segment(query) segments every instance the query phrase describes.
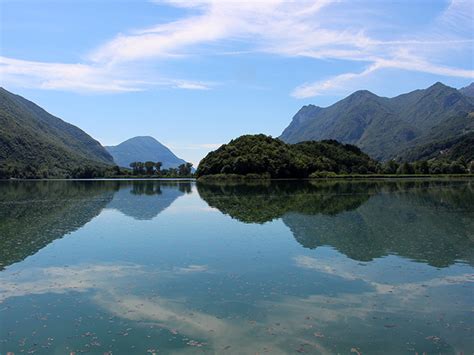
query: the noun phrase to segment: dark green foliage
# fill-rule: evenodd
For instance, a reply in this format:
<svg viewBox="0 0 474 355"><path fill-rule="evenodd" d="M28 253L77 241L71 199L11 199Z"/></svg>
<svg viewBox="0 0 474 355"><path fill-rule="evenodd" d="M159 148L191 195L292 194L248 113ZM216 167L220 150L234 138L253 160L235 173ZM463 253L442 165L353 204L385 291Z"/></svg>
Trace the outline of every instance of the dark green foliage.
<svg viewBox="0 0 474 355"><path fill-rule="evenodd" d="M310 105L302 108L294 117L291 123L281 135L281 139L289 143L305 141L328 139L336 139L341 142L355 144L372 157L379 160L385 160L398 158L412 161L426 159L422 156L411 154L413 149L448 139L457 138L468 132L474 131L474 118L470 113L474 112L474 99L465 95L459 91L437 82L436 84L424 90L417 90L391 99L378 96L367 91L358 91L329 107L323 108Z"/></svg>
<svg viewBox="0 0 474 355"><path fill-rule="evenodd" d="M380 172L384 174L396 174L399 168L399 164L395 161L394 160L390 160L384 164Z"/></svg>
<svg viewBox="0 0 474 355"><path fill-rule="evenodd" d="M144 164L146 174L149 175L153 175L155 171L155 163L152 161L146 161Z"/></svg>
<svg viewBox="0 0 474 355"><path fill-rule="evenodd" d="M416 173L445 174L458 174L473 173L472 166L472 162L474 162L474 131L456 138L447 139L413 149L407 156L408 160L413 160L417 158L424 160L413 163Z"/></svg>
<svg viewBox="0 0 474 355"><path fill-rule="evenodd" d="M334 172L339 174L350 173L375 173L377 169L377 163L354 146L341 144L333 140L318 142L305 142L292 145L271 137L261 134L259 135L244 135L222 146L215 151L208 154L200 163L196 173L198 177L210 175L227 174L247 175L252 174L267 174L272 178L305 178L316 172Z"/></svg>
<svg viewBox="0 0 474 355"><path fill-rule="evenodd" d="M407 162L405 162L401 164L397 170L397 173L400 174L407 175L416 173L415 172L415 170L413 166L409 163Z"/></svg>
<svg viewBox="0 0 474 355"><path fill-rule="evenodd" d="M184 163L186 164L181 164L178 168L178 174L181 176L190 176L192 173L192 168L193 164L191 163Z"/></svg>
<svg viewBox="0 0 474 355"><path fill-rule="evenodd" d="M461 158L469 162L474 160L474 132L473 132L456 137L441 140L414 148L406 152L403 156L409 161L434 159L438 160L451 161L461 159Z"/></svg>
<svg viewBox="0 0 474 355"><path fill-rule="evenodd" d="M192 163L186 163L182 164L177 168L162 169L163 164L160 162L155 163L151 161L145 162L134 162L130 163L130 167L133 171L122 171L120 175L128 175L136 177L148 177L173 178L189 178L193 176L192 167Z"/></svg>
<svg viewBox="0 0 474 355"><path fill-rule="evenodd" d="M428 162L426 161L421 161L413 164L414 170L416 174L429 174L430 171Z"/></svg>
<svg viewBox="0 0 474 355"><path fill-rule="evenodd" d="M73 175L73 169L89 167L93 169L104 169L113 163L112 157L99 143L77 127L67 123L56 117L51 115L35 104L0 87L0 178L7 178L11 177L28 178L68 177Z"/></svg>

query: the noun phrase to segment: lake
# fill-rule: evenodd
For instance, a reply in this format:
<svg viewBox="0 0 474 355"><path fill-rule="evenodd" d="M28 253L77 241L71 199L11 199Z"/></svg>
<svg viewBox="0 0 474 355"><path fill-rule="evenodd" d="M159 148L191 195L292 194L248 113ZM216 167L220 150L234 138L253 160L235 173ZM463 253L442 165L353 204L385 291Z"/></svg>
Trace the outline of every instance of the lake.
<svg viewBox="0 0 474 355"><path fill-rule="evenodd" d="M230 353L394 354L407 353L472 354L474 350L474 180L455 179L426 181L373 181L283 182L239 184L206 184L187 181L32 181L0 182L0 353L75 354L83 353L104 354Z"/></svg>

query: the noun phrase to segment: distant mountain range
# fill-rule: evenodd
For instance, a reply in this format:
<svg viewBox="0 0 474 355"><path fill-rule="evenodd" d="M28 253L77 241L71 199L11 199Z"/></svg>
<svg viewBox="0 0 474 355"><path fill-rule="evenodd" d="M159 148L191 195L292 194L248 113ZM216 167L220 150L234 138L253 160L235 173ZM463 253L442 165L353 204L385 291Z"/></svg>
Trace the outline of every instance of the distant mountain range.
<svg viewBox="0 0 474 355"><path fill-rule="evenodd" d="M415 91L392 98L380 97L368 91L358 91L327 108L310 105L301 108L279 138L288 143L295 143L304 141L333 139L355 145L377 160L395 159L409 161L433 159L449 162L460 159L468 162L474 160L474 83L459 90L437 83L427 89ZM103 147L99 142L80 129L50 114L31 101L0 88L0 178L11 177L35 178L42 177L89 177L80 171L102 171L112 169L113 165L129 168L131 162L142 161L162 162L164 169L177 167L185 162L165 146L152 137L134 137L116 146Z"/></svg>
<svg viewBox="0 0 474 355"><path fill-rule="evenodd" d="M121 167L130 168L130 163L135 162L147 162L145 161L162 162L162 169L175 168L182 164L187 163L182 159L178 158L171 150L152 137L148 136L139 136L127 140L116 146L106 146L107 151L113 156L115 163Z"/></svg>
<svg viewBox="0 0 474 355"><path fill-rule="evenodd" d="M0 168L7 169L15 169L22 171L48 172L48 176L59 176L66 175L73 169L85 166L104 166L113 164L113 158L96 140L80 129L50 114L32 102L27 100L0 87Z"/></svg>
<svg viewBox="0 0 474 355"><path fill-rule="evenodd" d="M438 82L429 88L415 91L392 98L380 97L368 91L357 91L344 99L326 108L310 105L301 108L279 138L289 143L313 140L332 139L356 145L375 159L384 160L395 158L402 160L417 160L429 157L432 158L448 150L462 139L462 149L470 149L465 144L472 144L473 139L469 138L474 131L474 99L473 95L474 83L460 90L455 89Z"/></svg>

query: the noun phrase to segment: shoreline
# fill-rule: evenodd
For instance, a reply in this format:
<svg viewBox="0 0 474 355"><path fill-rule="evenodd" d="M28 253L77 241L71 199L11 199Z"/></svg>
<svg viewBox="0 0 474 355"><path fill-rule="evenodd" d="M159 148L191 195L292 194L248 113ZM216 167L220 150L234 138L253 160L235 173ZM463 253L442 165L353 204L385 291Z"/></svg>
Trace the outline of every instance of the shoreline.
<svg viewBox="0 0 474 355"><path fill-rule="evenodd" d="M27 179L20 179L16 178L8 179L0 179L0 182L27 181L172 181L195 182L245 182L268 181L319 181L342 180L395 180L399 179L404 180L411 179L416 180L427 179L474 179L474 174L413 174L405 175L389 174L385 175L379 174L369 174L365 175L337 175L325 177L301 178L265 178L247 177L244 175L234 176L216 176L210 175L197 178L166 178L138 177L119 177L115 178L111 177L103 178L69 178Z"/></svg>

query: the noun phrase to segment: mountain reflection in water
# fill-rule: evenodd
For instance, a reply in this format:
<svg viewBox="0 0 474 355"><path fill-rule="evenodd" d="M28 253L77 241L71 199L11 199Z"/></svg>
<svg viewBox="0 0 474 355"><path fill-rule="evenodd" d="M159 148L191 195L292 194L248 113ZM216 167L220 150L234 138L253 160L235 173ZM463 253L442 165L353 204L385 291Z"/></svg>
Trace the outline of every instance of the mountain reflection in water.
<svg viewBox="0 0 474 355"><path fill-rule="evenodd" d="M140 220L148 220L154 218L173 203L178 197L191 192L191 182L155 181L126 181L116 180L114 181L18 181L0 182L0 270L13 263L18 262L35 253L55 240L67 235L83 226L101 213L104 208L115 209L130 217Z"/></svg>
<svg viewBox="0 0 474 355"><path fill-rule="evenodd" d="M209 205L244 223L264 223L280 218L289 227L297 241L303 246L311 249L324 245L331 246L352 259L366 262L389 254L395 254L440 267L449 266L459 259L474 265L474 185L469 181L351 181L316 182L283 182L243 184L197 184L199 194Z"/></svg>
<svg viewBox="0 0 474 355"><path fill-rule="evenodd" d="M474 230L474 189L472 181L378 181L296 182L292 181L237 184L219 184L197 183L197 190L200 197L212 207L244 223L265 223L279 218L289 227L296 241L306 248L316 248L323 245L331 246L354 260L367 261L392 253L439 267L448 266L459 260L473 264ZM104 208L117 210L124 214L137 220L150 220L156 217L182 195L192 193L193 183L168 181L63 181L9 182L0 184L0 268L20 261L57 239L79 228L101 213Z"/></svg>
<svg viewBox="0 0 474 355"><path fill-rule="evenodd" d="M312 353L319 354L348 353L379 354L422 353L465 354L474 352L472 314L474 235L474 192L472 180L433 181L284 181L243 184L208 184L185 181L0 181L0 352L58 354L83 352L125 354L166 353Z"/></svg>

